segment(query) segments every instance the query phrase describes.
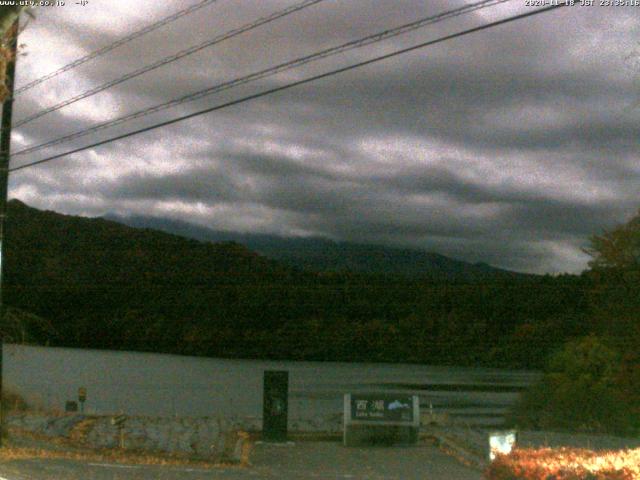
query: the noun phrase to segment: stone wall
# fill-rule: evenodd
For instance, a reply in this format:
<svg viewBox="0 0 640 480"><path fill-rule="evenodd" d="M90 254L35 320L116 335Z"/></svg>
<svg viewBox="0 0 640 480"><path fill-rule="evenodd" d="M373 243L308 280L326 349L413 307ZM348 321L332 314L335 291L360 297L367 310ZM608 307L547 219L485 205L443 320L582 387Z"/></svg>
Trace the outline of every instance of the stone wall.
<svg viewBox="0 0 640 480"><path fill-rule="evenodd" d="M127 417L120 426L114 425L112 416L98 416L77 414L57 416L31 413L27 414L13 414L6 417L6 426L10 432L29 432L46 437L67 439L75 444L92 448L120 448L121 436L125 449L176 454L185 454L209 458L221 457L229 445L235 429L234 425L213 417L197 418Z"/></svg>
<svg viewBox="0 0 640 480"><path fill-rule="evenodd" d="M258 417L232 417L228 418L208 417L153 417L135 416L125 417L121 426L115 425L113 421L116 417L108 416L77 414L56 415L47 413L23 412L16 412L6 415L5 422L10 434L28 432L42 437L66 439L74 445L92 448L119 448L122 440L125 449L149 452L180 454L211 459L238 461L243 443L248 437L240 432L259 433L262 427L262 419ZM340 432L342 428L342 413L330 416L304 419L290 419L289 430L293 432Z"/></svg>

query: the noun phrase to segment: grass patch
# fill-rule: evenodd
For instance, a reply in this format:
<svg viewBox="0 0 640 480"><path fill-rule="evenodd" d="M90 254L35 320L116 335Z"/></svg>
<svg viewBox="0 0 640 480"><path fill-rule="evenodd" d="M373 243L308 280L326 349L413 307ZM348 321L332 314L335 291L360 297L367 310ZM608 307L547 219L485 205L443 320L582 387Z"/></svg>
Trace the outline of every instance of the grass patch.
<svg viewBox="0 0 640 480"><path fill-rule="evenodd" d="M16 412L26 412L32 410L32 406L26 402L24 398L18 394L4 388L3 387L2 396L2 405L5 413Z"/></svg>
<svg viewBox="0 0 640 480"><path fill-rule="evenodd" d="M227 467L233 465L221 463L190 459L175 455L158 455L117 449L70 451L31 447L8 446L0 448L0 462L29 459L61 459L83 461L106 462L120 464L143 465L182 466L205 468L217 468L222 466Z"/></svg>
<svg viewBox="0 0 640 480"><path fill-rule="evenodd" d="M151 452L128 449L112 448L99 449L82 446L70 439L62 437L49 437L44 435L12 428L8 439L0 450L0 462L29 459L60 459L135 465L153 465L194 467L199 468L242 467L249 463L235 463L230 461L196 458L187 454Z"/></svg>

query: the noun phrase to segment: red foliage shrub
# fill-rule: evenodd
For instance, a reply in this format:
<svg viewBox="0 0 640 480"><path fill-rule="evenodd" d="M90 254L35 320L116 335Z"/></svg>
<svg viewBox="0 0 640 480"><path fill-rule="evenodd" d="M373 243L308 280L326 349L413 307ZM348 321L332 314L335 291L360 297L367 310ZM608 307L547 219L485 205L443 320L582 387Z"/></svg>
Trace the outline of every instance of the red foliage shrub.
<svg viewBox="0 0 640 480"><path fill-rule="evenodd" d="M640 480L640 449L620 451L597 452L588 450L563 448L559 449L517 449L508 455L499 455L486 470L484 474L486 480Z"/></svg>

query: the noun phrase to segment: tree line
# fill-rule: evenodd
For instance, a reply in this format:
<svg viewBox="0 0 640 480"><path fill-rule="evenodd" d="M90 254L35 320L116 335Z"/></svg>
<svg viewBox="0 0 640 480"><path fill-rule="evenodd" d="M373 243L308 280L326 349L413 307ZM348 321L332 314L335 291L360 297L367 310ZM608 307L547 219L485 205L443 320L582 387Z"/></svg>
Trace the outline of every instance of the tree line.
<svg viewBox="0 0 640 480"><path fill-rule="evenodd" d="M371 361L542 368L548 355L569 340L593 333L605 334L627 343L628 324L635 321L638 304L636 271L602 265L600 240L593 239L594 265L583 275L509 277L488 277L476 282L395 276L303 271L268 260L235 243L210 244L150 230L135 229L104 220L80 218L39 211L18 202L10 202L6 247L6 301L13 309L31 314L23 341L59 346L147 351L222 357L345 361ZM46 321L33 321L34 315Z"/></svg>

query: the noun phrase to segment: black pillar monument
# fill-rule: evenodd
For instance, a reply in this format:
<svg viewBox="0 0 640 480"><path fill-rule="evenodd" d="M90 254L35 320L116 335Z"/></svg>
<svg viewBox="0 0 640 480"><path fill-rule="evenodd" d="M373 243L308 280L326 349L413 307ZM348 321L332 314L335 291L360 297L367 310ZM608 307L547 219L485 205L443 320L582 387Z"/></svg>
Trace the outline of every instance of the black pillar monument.
<svg viewBox="0 0 640 480"><path fill-rule="evenodd" d="M288 371L265 371L264 376L263 399L263 424L262 437L264 441L277 442L283 442L287 440L288 413Z"/></svg>

